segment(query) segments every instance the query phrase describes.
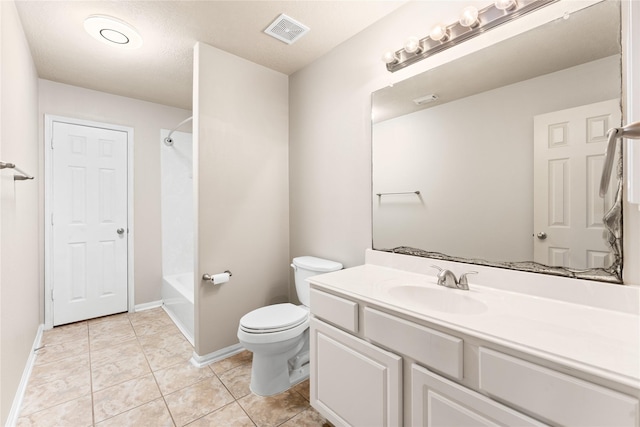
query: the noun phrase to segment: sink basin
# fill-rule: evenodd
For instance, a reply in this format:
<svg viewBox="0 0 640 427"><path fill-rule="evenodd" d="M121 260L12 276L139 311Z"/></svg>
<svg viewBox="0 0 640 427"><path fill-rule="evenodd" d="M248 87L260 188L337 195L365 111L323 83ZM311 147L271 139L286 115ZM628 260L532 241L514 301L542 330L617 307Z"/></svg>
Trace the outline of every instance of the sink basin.
<svg viewBox="0 0 640 427"><path fill-rule="evenodd" d="M388 291L389 296L398 304L408 308L417 309L428 309L446 313L465 314L481 314L487 310L487 306L482 302L471 296L462 294L468 291L462 291L445 288L440 289L416 285L401 285L390 288Z"/></svg>

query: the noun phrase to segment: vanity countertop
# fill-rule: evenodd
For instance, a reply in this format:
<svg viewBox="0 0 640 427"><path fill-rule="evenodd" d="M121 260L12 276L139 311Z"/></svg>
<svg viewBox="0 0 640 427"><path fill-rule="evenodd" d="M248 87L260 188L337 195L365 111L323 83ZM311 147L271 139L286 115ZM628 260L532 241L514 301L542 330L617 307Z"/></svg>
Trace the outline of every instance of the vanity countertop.
<svg viewBox="0 0 640 427"><path fill-rule="evenodd" d="M436 277L370 264L360 266L312 277L309 280L315 288L333 291L419 319L521 351L630 386L640 390L640 315L621 312L502 290L471 283L469 291L444 288L436 284ZM402 286L432 288L441 296L443 291L452 293L450 298L460 297L462 302L472 302L453 312L434 309L434 304L424 304L421 298L399 298L394 290Z"/></svg>

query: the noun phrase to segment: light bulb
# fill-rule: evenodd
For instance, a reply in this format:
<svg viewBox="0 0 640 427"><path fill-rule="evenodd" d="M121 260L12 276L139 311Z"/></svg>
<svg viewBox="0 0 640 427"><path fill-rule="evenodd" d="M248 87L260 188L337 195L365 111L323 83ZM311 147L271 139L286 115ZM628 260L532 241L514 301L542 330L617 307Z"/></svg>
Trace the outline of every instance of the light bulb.
<svg viewBox="0 0 640 427"><path fill-rule="evenodd" d="M496 8L504 11L508 11L511 10L517 6L517 4L516 0L496 0L494 4Z"/></svg>
<svg viewBox="0 0 640 427"><path fill-rule="evenodd" d="M406 41L404 45L404 50L408 53L418 53L421 51L421 47L419 39L417 37L411 36Z"/></svg>
<svg viewBox="0 0 640 427"><path fill-rule="evenodd" d="M434 26L430 32L430 37L435 41L441 41L443 42L448 40L449 36L449 30L444 25L440 24Z"/></svg>
<svg viewBox="0 0 640 427"><path fill-rule="evenodd" d="M468 6L462 10L459 22L461 26L473 28L479 25L478 17L478 9L473 6Z"/></svg>
<svg viewBox="0 0 640 427"><path fill-rule="evenodd" d="M381 58L383 62L387 64L391 64L395 63L399 61L399 59L393 50L387 50L383 53L382 58Z"/></svg>

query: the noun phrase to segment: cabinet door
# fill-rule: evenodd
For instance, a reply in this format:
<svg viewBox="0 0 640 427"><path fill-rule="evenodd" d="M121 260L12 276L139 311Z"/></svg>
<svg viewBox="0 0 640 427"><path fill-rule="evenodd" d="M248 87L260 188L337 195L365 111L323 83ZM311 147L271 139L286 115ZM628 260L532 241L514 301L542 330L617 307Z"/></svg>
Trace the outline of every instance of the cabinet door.
<svg viewBox="0 0 640 427"><path fill-rule="evenodd" d="M312 317L310 330L311 336L311 405L336 426L402 426L402 394L401 385L402 359L398 356L385 351Z"/></svg>
<svg viewBox="0 0 640 427"><path fill-rule="evenodd" d="M542 426L546 425L539 422L473 391L433 373L420 366L413 364L411 375L412 380L411 391L412 417L411 426L447 427L496 426Z"/></svg>

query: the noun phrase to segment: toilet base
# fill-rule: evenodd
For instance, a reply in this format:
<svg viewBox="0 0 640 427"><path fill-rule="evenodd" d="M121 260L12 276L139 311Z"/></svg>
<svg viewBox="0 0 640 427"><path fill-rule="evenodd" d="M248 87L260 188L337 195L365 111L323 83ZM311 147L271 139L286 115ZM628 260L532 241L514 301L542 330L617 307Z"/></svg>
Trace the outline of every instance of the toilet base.
<svg viewBox="0 0 640 427"><path fill-rule="evenodd" d="M269 396L280 393L305 380L309 377L310 368L309 359L309 351L308 328L304 334L303 339L297 338L291 340L293 345L287 352L278 354L275 358L273 354L265 354L259 351L254 351L252 365L250 389L253 393L262 396Z"/></svg>

